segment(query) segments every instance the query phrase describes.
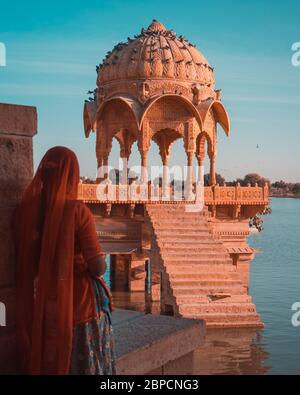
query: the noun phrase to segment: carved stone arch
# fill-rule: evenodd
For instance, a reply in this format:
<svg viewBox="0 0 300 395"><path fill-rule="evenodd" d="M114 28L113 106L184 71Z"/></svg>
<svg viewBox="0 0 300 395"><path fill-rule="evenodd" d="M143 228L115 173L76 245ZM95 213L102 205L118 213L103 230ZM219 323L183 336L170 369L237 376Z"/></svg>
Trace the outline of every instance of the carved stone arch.
<svg viewBox="0 0 300 395"><path fill-rule="evenodd" d="M99 122L97 126L96 137L96 150L97 158L102 158L102 159L110 153L112 140L111 134L107 132L107 130L103 122Z"/></svg>
<svg viewBox="0 0 300 395"><path fill-rule="evenodd" d="M101 104L95 116L95 123L96 127L94 128L97 132L96 139L96 152L98 164L98 168L106 164L108 161L108 157L111 151L113 137L121 130L125 129L130 130L132 135L137 136L138 134L138 125L136 109L133 101L123 97L119 96L117 97L113 97Z"/></svg>
<svg viewBox="0 0 300 395"><path fill-rule="evenodd" d="M117 116L123 116L122 121L128 121L134 125L134 132L137 132L139 129L139 121L142 112L141 107L137 101L131 98L123 96L113 96L106 101L102 103L99 107L95 116L95 120L98 121L105 118L105 114L109 114L111 117L110 121L114 122L116 120L112 119Z"/></svg>
<svg viewBox="0 0 300 395"><path fill-rule="evenodd" d="M165 95L157 97L151 100L145 109L140 121L140 126L142 126L146 118L149 122L152 129L158 130L163 128L159 126L159 122L168 123L168 124L175 123L179 124L184 123L193 118L195 118L199 129L202 130L202 121L199 113L195 106L186 98L180 95L174 94L165 94Z"/></svg>
<svg viewBox="0 0 300 395"><path fill-rule="evenodd" d="M207 114L205 118L205 121L203 127L203 131L209 136L211 141L213 145L212 149L214 149L214 148L216 144L216 136L217 138L216 131L216 122L214 113L212 109L210 109Z"/></svg>
<svg viewBox="0 0 300 395"><path fill-rule="evenodd" d="M228 114L223 104L219 101L214 100L212 99L213 100L208 100L199 104L197 108L202 120L203 128L204 131L205 129L206 117L209 116L213 115L215 122L215 123L219 123L222 127L226 135L229 136L230 130L230 119Z"/></svg>
<svg viewBox="0 0 300 395"><path fill-rule="evenodd" d="M132 132L129 130L125 128L121 128L121 129L117 131L114 135L114 138L116 138L120 145L120 156L129 159L131 152L132 146L137 139L136 135Z"/></svg>
<svg viewBox="0 0 300 395"><path fill-rule="evenodd" d="M97 104L97 103L93 101L94 102L85 102L84 106L83 117L84 129L85 133L85 137L88 138L92 130L95 131L94 126L94 121L96 112Z"/></svg>
<svg viewBox="0 0 300 395"><path fill-rule="evenodd" d="M205 158L205 144L207 141L207 153L210 157L212 155L214 151L213 147L213 143L211 140L211 138L208 133L204 132L201 132L198 136L196 140L196 155L197 159L203 162Z"/></svg>
<svg viewBox="0 0 300 395"><path fill-rule="evenodd" d="M159 152L162 159L163 165L164 163L165 165L168 160L171 153L171 148L174 142L179 139L183 137L182 132L178 131L174 129L166 128L168 129L162 129L158 131L153 134L152 139L158 146L159 148Z"/></svg>

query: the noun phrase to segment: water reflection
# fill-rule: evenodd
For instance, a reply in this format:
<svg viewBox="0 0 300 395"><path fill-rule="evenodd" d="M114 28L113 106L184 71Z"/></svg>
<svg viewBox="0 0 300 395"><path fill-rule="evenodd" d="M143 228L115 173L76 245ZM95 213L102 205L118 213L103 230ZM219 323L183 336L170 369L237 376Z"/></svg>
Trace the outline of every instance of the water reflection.
<svg viewBox="0 0 300 395"><path fill-rule="evenodd" d="M266 363L268 355L264 348L263 336L261 331L246 329L228 329L224 330L208 330L205 344L195 351L194 360L194 374L199 375L225 374L229 375L246 374L268 374L269 368ZM160 307L159 302L151 303L149 297L142 292L113 292L114 303L116 307L126 309L155 314L160 314Z"/></svg>
<svg viewBox="0 0 300 395"><path fill-rule="evenodd" d="M253 374L258 375L267 374L270 368L267 366L266 362L268 355L264 348L263 339L261 331L246 329L236 329L214 330L212 329L207 331L205 345L196 350L194 357L194 374L201 375L205 374L210 375L228 375Z"/></svg>
<svg viewBox="0 0 300 395"><path fill-rule="evenodd" d="M142 292L128 292L112 291L113 299L114 301L114 305L118 308L138 311L147 313L156 314L160 314L160 302L154 302L156 303L150 301L150 296Z"/></svg>

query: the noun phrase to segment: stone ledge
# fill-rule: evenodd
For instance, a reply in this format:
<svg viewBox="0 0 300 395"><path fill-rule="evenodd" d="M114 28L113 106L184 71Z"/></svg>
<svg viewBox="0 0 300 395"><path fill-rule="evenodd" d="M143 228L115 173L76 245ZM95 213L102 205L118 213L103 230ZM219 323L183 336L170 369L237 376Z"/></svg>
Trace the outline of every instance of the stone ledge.
<svg viewBox="0 0 300 395"><path fill-rule="evenodd" d="M20 201L24 192L24 190L32 179L33 170L32 147L32 139L29 137L19 136L21 135L5 134L0 132L0 156L1 160L0 173L0 207L5 207L17 205ZM1 128L1 122L0 124L0 130Z"/></svg>
<svg viewBox="0 0 300 395"><path fill-rule="evenodd" d="M191 374L190 368L191 364L187 364L176 363L176 361L185 360L184 356L190 354L189 358L191 358L194 350L203 344L205 335L205 322L202 320L194 320L182 318L175 318L167 316L145 314L133 311L121 310L116 310L113 314L113 326L115 335L116 343L117 373L129 375L145 374L158 370L169 371L163 367L177 366L177 374ZM185 371L185 364L189 369ZM175 369L170 369L173 374Z"/></svg>
<svg viewBox="0 0 300 395"><path fill-rule="evenodd" d="M37 111L36 107L19 105L12 104L0 103L0 134L10 134L26 136L31 137L37 133Z"/></svg>

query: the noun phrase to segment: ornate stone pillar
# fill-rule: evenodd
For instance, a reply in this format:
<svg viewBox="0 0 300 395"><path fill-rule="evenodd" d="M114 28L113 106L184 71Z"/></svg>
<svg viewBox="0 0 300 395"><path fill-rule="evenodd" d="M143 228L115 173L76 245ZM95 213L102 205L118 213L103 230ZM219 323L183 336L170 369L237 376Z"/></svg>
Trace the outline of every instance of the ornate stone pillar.
<svg viewBox="0 0 300 395"><path fill-rule="evenodd" d="M122 167L122 169L121 184L126 185L128 184L128 157L121 153Z"/></svg>
<svg viewBox="0 0 300 395"><path fill-rule="evenodd" d="M137 254L132 254L130 257L130 265L129 286L129 290L133 292L138 291L145 291L146 271L145 264L146 266L146 258L143 254L139 254L135 253Z"/></svg>
<svg viewBox="0 0 300 395"><path fill-rule="evenodd" d="M134 135L125 130L122 130L120 145L121 145L120 152L120 157L122 161L122 175L120 181L121 185L128 185L128 165L129 159L131 152L131 148L133 143L135 139Z"/></svg>
<svg viewBox="0 0 300 395"><path fill-rule="evenodd" d="M162 186L162 195L163 199L169 199L170 197L170 190L169 186L170 182L169 165L169 157L168 155L164 155L162 159L163 159L163 167Z"/></svg>
<svg viewBox="0 0 300 395"><path fill-rule="evenodd" d="M194 178L193 169L193 159L194 153L192 152L187 152L187 170L186 189L186 197L188 200L193 199L194 196L193 191L193 182Z"/></svg>
<svg viewBox="0 0 300 395"><path fill-rule="evenodd" d="M203 159L200 155L196 155L197 159L198 167L198 176L196 186L196 195L197 201L204 201L204 157Z"/></svg>
<svg viewBox="0 0 300 395"><path fill-rule="evenodd" d="M212 153L209 155L210 159L210 185L212 186L216 184L216 179L215 166L216 154L214 153Z"/></svg>
<svg viewBox="0 0 300 395"><path fill-rule="evenodd" d="M198 173L197 184L204 185L204 159L203 159L199 156L197 156L198 169Z"/></svg>
<svg viewBox="0 0 300 395"><path fill-rule="evenodd" d="M191 120L185 124L185 133L184 140L185 150L187 154L187 174L185 190L185 198L189 200L190 200L194 198L193 189L193 183L194 179L193 170L193 157L195 153L196 144L195 140L193 119Z"/></svg>
<svg viewBox="0 0 300 395"><path fill-rule="evenodd" d="M108 172L108 154L106 154L103 159L103 179L106 180L107 180L109 175Z"/></svg>
<svg viewBox="0 0 300 395"><path fill-rule="evenodd" d="M148 181L147 161L148 157L148 150L142 150L141 153L141 182L143 183L147 183Z"/></svg>
<svg viewBox="0 0 300 395"><path fill-rule="evenodd" d="M128 291L130 282L130 255L124 254L119 254L115 255L110 255L110 274L111 286L113 291Z"/></svg>
<svg viewBox="0 0 300 395"><path fill-rule="evenodd" d="M150 146L150 142L151 136L149 124L148 120L144 120L141 131L140 136L138 140L138 147L140 152L141 158L141 179L142 183L146 183L148 182L147 161L148 153Z"/></svg>
<svg viewBox="0 0 300 395"><path fill-rule="evenodd" d="M112 139L109 134L109 131L103 123L103 122L99 121L97 129L96 140L96 153L98 169L98 173L97 182L100 182L108 178L108 158L111 151L112 145Z"/></svg>
<svg viewBox="0 0 300 395"><path fill-rule="evenodd" d="M103 159L97 152L97 178L96 182L99 183L102 179L103 181Z"/></svg>

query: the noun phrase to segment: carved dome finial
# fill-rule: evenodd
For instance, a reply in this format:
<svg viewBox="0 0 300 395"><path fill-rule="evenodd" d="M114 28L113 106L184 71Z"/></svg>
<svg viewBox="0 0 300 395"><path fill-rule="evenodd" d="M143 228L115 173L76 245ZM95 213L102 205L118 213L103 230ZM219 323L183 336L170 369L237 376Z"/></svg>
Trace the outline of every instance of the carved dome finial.
<svg viewBox="0 0 300 395"><path fill-rule="evenodd" d="M147 30L149 31L158 32L165 32L167 30L165 26L160 22L155 19L153 19L152 23L148 26Z"/></svg>

